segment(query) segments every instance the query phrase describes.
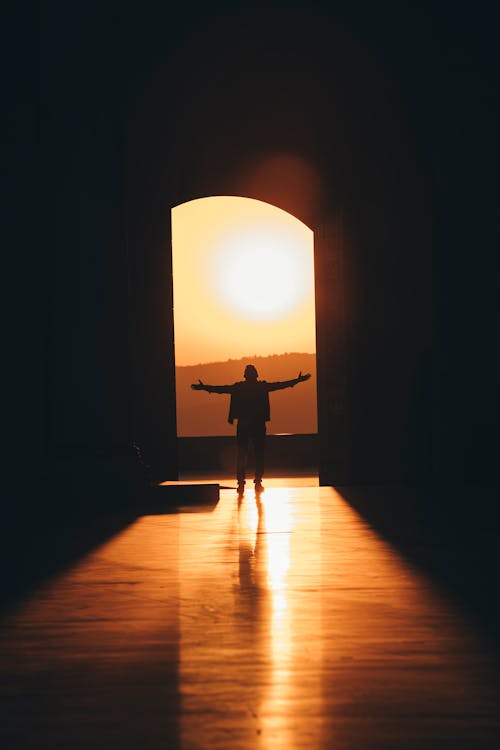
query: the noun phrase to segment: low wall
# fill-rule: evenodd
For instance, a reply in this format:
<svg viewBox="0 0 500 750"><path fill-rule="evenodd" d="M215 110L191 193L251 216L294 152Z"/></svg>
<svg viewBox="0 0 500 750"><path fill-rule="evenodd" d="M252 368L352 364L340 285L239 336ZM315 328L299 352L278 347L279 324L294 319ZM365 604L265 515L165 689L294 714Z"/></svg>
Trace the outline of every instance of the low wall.
<svg viewBox="0 0 500 750"><path fill-rule="evenodd" d="M178 449L179 471L182 472L210 470L233 474L235 470L236 460L236 442L235 437L222 436L218 437L186 437L178 438ZM266 440L266 468L268 472L274 470L317 471L319 459L319 434L287 434L285 435L267 435ZM249 467L253 466L253 456L250 449L249 462Z"/></svg>

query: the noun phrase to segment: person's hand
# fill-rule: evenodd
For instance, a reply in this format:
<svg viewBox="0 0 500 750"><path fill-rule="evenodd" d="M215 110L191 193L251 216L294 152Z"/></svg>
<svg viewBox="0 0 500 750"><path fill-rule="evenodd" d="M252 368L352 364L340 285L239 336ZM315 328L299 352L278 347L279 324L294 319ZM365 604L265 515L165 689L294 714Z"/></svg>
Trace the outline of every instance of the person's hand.
<svg viewBox="0 0 500 750"><path fill-rule="evenodd" d="M311 375L308 373L304 375L303 376L300 370L297 380L298 379L299 382L303 382L309 379L310 379Z"/></svg>
<svg viewBox="0 0 500 750"><path fill-rule="evenodd" d="M190 385L193 390L201 390L205 387L202 381L200 380L199 379L198 383Z"/></svg>

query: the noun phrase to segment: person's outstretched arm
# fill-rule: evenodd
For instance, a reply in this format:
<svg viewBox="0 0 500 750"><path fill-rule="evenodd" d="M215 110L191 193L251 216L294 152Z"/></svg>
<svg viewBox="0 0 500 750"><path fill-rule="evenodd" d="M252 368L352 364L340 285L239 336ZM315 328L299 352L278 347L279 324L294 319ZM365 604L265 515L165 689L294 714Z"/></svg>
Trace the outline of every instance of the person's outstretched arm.
<svg viewBox="0 0 500 750"><path fill-rule="evenodd" d="M192 384L191 387L194 390L202 390L206 391L210 393L229 394L233 393L234 385L229 385L217 386L204 384L200 379L197 384Z"/></svg>
<svg viewBox="0 0 500 750"><path fill-rule="evenodd" d="M312 376L309 374L302 375L299 371L299 375L295 378L291 380L268 383L267 386L268 391L273 391L293 387L297 384L307 380Z"/></svg>

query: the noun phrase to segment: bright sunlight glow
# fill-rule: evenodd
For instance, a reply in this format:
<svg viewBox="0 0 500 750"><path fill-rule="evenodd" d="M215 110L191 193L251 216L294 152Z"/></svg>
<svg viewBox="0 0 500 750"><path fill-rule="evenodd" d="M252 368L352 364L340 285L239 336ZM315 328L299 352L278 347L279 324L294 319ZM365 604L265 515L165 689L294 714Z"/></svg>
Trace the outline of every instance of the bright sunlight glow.
<svg viewBox="0 0 500 750"><path fill-rule="evenodd" d="M304 243L287 227L262 224L255 227L246 227L225 237L216 253L213 280L222 300L235 312L245 317L263 320L268 320L282 317L295 308L309 295L313 294L313 286L314 282L310 254L304 251Z"/></svg>
<svg viewBox="0 0 500 750"><path fill-rule="evenodd" d="M274 206L258 200L233 196L210 196L182 204L172 209L172 246L174 294L175 353L177 367L258 355L265 356L287 352L315 352L315 325L313 231L297 218Z"/></svg>

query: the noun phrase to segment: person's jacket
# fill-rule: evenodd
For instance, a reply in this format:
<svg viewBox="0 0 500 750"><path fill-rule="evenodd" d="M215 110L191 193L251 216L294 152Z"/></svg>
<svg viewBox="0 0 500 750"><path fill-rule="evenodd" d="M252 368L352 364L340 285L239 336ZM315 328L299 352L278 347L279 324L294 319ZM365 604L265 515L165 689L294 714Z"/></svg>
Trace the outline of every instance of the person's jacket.
<svg viewBox="0 0 500 750"><path fill-rule="evenodd" d="M227 393L231 395L228 422L232 423L235 419L253 422L264 422L270 420L270 411L269 392L295 386L299 381L298 377L288 381L271 382L256 380L246 380L237 382L231 385L217 386L205 386L206 391L216 393Z"/></svg>

